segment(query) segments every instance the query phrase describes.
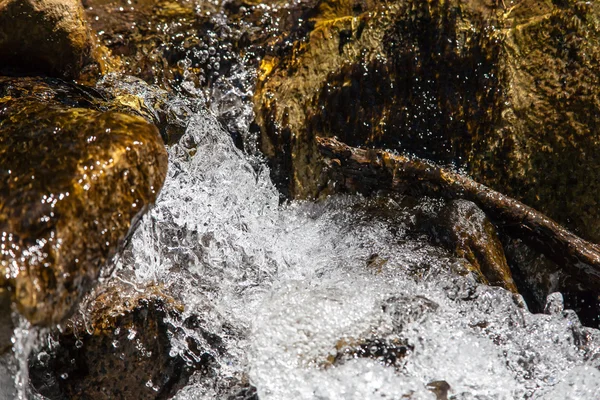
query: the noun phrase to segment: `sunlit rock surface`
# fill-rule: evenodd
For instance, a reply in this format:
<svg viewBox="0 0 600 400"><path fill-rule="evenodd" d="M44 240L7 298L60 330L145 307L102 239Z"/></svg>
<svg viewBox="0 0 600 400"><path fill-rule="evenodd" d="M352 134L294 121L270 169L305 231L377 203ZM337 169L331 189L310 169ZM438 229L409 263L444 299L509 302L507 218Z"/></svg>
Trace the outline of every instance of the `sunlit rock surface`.
<svg viewBox="0 0 600 400"><path fill-rule="evenodd" d="M95 50L93 38L85 19L82 4L77 0L3 0L0 4L0 69L5 69L13 67L20 71L32 72L61 77L74 78L80 75L84 67L91 64L95 64L97 69L100 61Z"/></svg>
<svg viewBox="0 0 600 400"><path fill-rule="evenodd" d="M304 198L326 193L326 181L313 142L314 136L336 136L352 146L365 145L399 150L443 163L452 163L465 167L475 179L542 211L590 240L600 240L600 217L597 196L599 180L591 178L597 173L600 154L597 130L600 111L597 100L600 80L599 26L600 7L597 2L555 1L379 1L321 1L309 18L312 29L301 36L282 35L280 42L291 41L288 51L267 54L262 61L254 100L257 122L261 130L261 148L270 159L276 181L292 196Z"/></svg>
<svg viewBox="0 0 600 400"><path fill-rule="evenodd" d="M85 311L68 321L62 332L56 332L47 339L46 345L30 357L30 380L35 391L49 399L169 399L185 385L190 375L197 369L206 375L214 366L214 357L210 352L218 353L219 338L213 338L213 348L205 351L198 342L186 337L184 329L193 331L196 326L191 318L186 321L181 321L183 306L158 287L135 288L130 284L117 282L101 288L90 298ZM180 336L189 343L183 354L179 354L171 342L172 338ZM186 327L176 328L173 324L182 324Z"/></svg>
<svg viewBox="0 0 600 400"><path fill-rule="evenodd" d="M140 117L91 109L85 91L79 96L68 96L69 91L77 91L77 87L35 79L15 80L1 78L0 83L0 228L2 240L0 287L7 287L20 312L35 324L49 324L67 317L81 297L97 279L101 268L115 253L122 244L130 228L156 198L164 180L167 164L167 155L156 128Z"/></svg>

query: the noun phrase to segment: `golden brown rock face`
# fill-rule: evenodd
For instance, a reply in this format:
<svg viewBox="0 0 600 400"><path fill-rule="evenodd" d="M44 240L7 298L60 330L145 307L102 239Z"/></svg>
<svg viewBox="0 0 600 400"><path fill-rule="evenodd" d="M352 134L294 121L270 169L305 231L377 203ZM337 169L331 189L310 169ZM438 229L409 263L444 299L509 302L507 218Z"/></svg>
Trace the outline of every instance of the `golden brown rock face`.
<svg viewBox="0 0 600 400"><path fill-rule="evenodd" d="M36 72L59 77L74 78L79 75L83 67L94 61L94 43L84 18L82 4L77 0L1 0L0 5L0 68L16 67L21 71Z"/></svg>
<svg viewBox="0 0 600 400"><path fill-rule="evenodd" d="M512 24L504 32L500 59L502 96L498 97L500 114L495 124L479 139L479 150L471 154L470 170L476 178L517 198L564 224L586 239L600 243L600 208L599 198L600 182L597 178L600 168L600 4L595 2L554 1L559 6L547 6L543 9L522 7L522 13L507 13L505 24Z"/></svg>
<svg viewBox="0 0 600 400"><path fill-rule="evenodd" d="M490 62L478 65L482 60L483 33L476 24L483 25L483 13L478 10L464 10L448 3L414 1L371 2L370 1L322 1L312 19L315 28L295 43L293 49L283 56L265 57L262 63L255 98L256 119L261 129L261 148L273 161L273 167L281 180L289 180L290 196L311 197L318 195L325 183L319 175L321 168L313 142L314 136L335 136L352 146L365 145L403 149L442 161L449 161L459 153L451 147L454 137L462 137L468 142L467 118L488 117L485 102L493 88ZM495 15L489 9L485 16L486 22Z"/></svg>
<svg viewBox="0 0 600 400"><path fill-rule="evenodd" d="M78 98L64 95L73 87L32 79L15 81L2 78L0 82L0 230L2 251L0 261L0 287L8 287L19 310L34 324L49 324L63 320L98 276L101 268L115 253L136 221L155 200L165 178L167 165L166 151L156 128L139 117L113 112L104 112L91 108L84 94Z"/></svg>
<svg viewBox="0 0 600 400"><path fill-rule="evenodd" d="M512 2L477 0L402 0L382 2L348 0L344 1L321 1L310 14L311 30L301 37L281 36L280 41L293 41L289 51L269 53L262 62L254 99L257 122L261 130L261 148L270 159L275 178L291 197L313 197L327 192L322 166L314 144L314 136L336 137L352 146L370 146L398 150L443 163L452 162L466 168L476 180L524 201L570 227L586 238L600 241L600 214L597 197L600 181L593 178L599 169L600 67L600 5L594 2L520 0Z"/></svg>

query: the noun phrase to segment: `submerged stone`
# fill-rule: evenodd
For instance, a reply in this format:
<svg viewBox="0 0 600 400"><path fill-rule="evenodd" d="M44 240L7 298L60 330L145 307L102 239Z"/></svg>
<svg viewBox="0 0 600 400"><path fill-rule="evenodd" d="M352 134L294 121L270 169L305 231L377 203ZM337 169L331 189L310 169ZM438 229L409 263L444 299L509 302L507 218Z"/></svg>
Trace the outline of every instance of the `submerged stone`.
<svg viewBox="0 0 600 400"><path fill-rule="evenodd" d="M68 317L79 300L96 281L102 268L121 246L131 228L155 200L165 178L167 165L167 154L156 127L139 117L116 112L102 111L94 106L94 98L82 88L49 80L43 81L34 79L16 80L1 78L0 83L0 234L2 238L0 261L0 287L9 288L18 310L33 323L45 325L58 322ZM71 95L81 90L79 97Z"/></svg>
<svg viewBox="0 0 600 400"><path fill-rule="evenodd" d="M432 227L434 237L452 250L456 255L465 259L469 262L471 268L482 278L485 283L495 286L500 286L514 293L518 292L505 256L503 246L497 234L495 227L482 210L473 203L465 200L455 200L448 203L441 211Z"/></svg>
<svg viewBox="0 0 600 400"><path fill-rule="evenodd" d="M82 4L77 0L2 0L0 4L0 69L13 67L20 71L43 73L52 76L74 78L78 76L86 65L97 62L93 39L85 19Z"/></svg>
<svg viewBox="0 0 600 400"><path fill-rule="evenodd" d="M185 350L174 347L171 341L180 329L183 306L156 286L138 289L129 284L118 283L109 285L98 290L86 310L84 318L81 314L68 321L63 331L54 333L46 346L30 357L29 366L32 387L40 394L52 400L65 399L168 399L184 386L193 372L199 370L209 373L214 366L214 357L208 352L204 351L194 339L187 336Z"/></svg>
<svg viewBox="0 0 600 400"><path fill-rule="evenodd" d="M261 149L269 157L274 177L284 192L292 197L310 198L331 192L314 141L315 136L336 137L350 145L393 149L442 163L454 163L465 168L476 180L522 201L564 224L585 238L600 241L600 210L597 197L600 181L592 178L599 166L600 146L596 132L600 122L600 106L597 99L600 94L600 5L596 2L522 0L518 2L476 1L401 0L384 2L348 0L320 2L307 16L310 29L281 34L279 42L289 44L286 51L268 52L262 60L254 99Z"/></svg>
<svg viewBox="0 0 600 400"><path fill-rule="evenodd" d="M335 366L340 365L350 359L363 358L367 358L375 360L385 366L391 366L400 369L404 364L404 359L414 350L414 346L410 345L404 340L397 339L391 340L384 340L376 338L353 341L341 340L336 343L336 353L329 356L326 366Z"/></svg>

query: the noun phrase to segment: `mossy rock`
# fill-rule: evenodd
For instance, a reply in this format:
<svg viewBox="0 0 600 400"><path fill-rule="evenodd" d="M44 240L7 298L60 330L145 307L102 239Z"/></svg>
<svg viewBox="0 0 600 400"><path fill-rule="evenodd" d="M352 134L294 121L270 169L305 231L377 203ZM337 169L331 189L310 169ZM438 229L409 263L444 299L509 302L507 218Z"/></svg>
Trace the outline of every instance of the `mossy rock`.
<svg viewBox="0 0 600 400"><path fill-rule="evenodd" d="M171 339L184 331L176 325L185 325L182 319L183 305L165 293L164 289L156 286L136 288L129 284L113 282L97 291L90 300L85 317L79 315L66 322L63 331L52 333L51 345L39 349L30 357L29 364L31 384L35 391L52 400L67 399L169 399L185 385L194 371L203 370L208 373L216 364L210 352L215 350L204 351L193 337L187 337L188 350L174 349Z"/></svg>
<svg viewBox="0 0 600 400"><path fill-rule="evenodd" d="M324 0L310 13L312 29L303 36L283 34L279 41L293 41L289 51L267 54L262 61L254 98L256 121L260 129L260 147L270 160L274 177L283 192L291 197L308 198L328 194L331 190L314 142L314 136L336 137L350 145L387 148L462 167L478 181L519 199L558 220L588 239L600 241L600 213L596 194L600 188L600 181L593 178L598 172L600 146L597 129L600 116L600 50L600 5L591 2L522 0L509 7L495 1L469 0L328 1Z"/></svg>
<svg viewBox="0 0 600 400"><path fill-rule="evenodd" d="M80 88L50 80L0 78L0 231L2 235L2 251L0 261L0 286L10 291L19 311L33 323L44 325L58 322L69 316L78 301L96 281L102 268L116 253L137 221L155 200L166 176L167 154L156 127L140 117L112 111L102 111L95 107L96 98Z"/></svg>

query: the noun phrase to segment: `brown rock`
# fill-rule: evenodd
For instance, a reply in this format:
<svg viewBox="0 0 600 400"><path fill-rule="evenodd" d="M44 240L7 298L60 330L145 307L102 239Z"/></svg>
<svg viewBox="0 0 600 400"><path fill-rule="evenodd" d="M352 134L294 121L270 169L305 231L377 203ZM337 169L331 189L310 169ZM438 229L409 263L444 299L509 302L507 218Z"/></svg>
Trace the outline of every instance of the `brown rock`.
<svg viewBox="0 0 600 400"><path fill-rule="evenodd" d="M117 283L103 288L92 297L84 319L80 314L68 322L62 333L55 332L52 346L41 349L29 359L31 386L39 393L51 399L169 399L185 385L190 375L198 369L209 373L215 360L211 354L202 350L197 342L190 337L186 338L189 347L184 354L180 354L181 349L174 349L170 339L179 333L175 324L181 324L182 305L166 294L159 287L135 288L128 284Z"/></svg>
<svg viewBox="0 0 600 400"><path fill-rule="evenodd" d="M597 196L600 180L593 178L599 169L600 151L597 129L600 124L600 4L596 2L522 0L514 3L482 0L401 0L381 2L358 0L323 1L308 14L312 28L299 36L297 32L280 35L280 43L291 42L289 51L270 52L263 58L254 99L261 149L269 157L274 176L283 191L293 197L310 198L330 192L314 142L314 137L336 137L350 145L392 149L443 163L453 163L465 168L476 180L522 201L564 224L585 238L600 241L600 209Z"/></svg>
<svg viewBox="0 0 600 400"><path fill-rule="evenodd" d="M445 381L432 381L427 384L427 389L434 393L436 397L436 400L448 400L448 393L451 388L449 384Z"/></svg>
<svg viewBox="0 0 600 400"><path fill-rule="evenodd" d="M36 72L59 77L74 78L79 75L83 67L94 61L94 42L86 23L81 4L78 0L1 0L0 5L0 68L14 67L21 71Z"/></svg>
<svg viewBox="0 0 600 400"><path fill-rule="evenodd" d="M385 366L391 366L399 369L405 364L404 359L414 350L414 346L410 344L405 340L397 339L390 339L386 340L377 338L371 338L367 339L353 340L342 339L337 342L335 348L336 352L328 357L327 361L324 365L325 367L340 365L350 359L363 358L367 358L376 360Z"/></svg>
<svg viewBox="0 0 600 400"><path fill-rule="evenodd" d="M182 1L178 0L140 0L133 2L126 0L83 0L87 18L91 26L98 34L99 42L110 50L116 61L117 69L126 74L137 77L168 90L182 90L189 94L188 88L182 89L181 83L185 82L195 88L208 89L219 77L235 75L232 67L242 65L255 65L257 58L262 57L265 48L278 47L273 51L278 51L283 47L273 40L280 32L301 30L305 24L300 17L315 4L316 0L293 2L282 0L259 1L255 0L241 0L227 1L222 4L201 0Z"/></svg>
<svg viewBox="0 0 600 400"><path fill-rule="evenodd" d="M518 292L505 256L503 246L498 237L495 227L483 211L472 202L464 200L454 200L447 204L436 219L432 227L435 237L453 250L456 255L465 259L469 262L471 268L482 278L484 282L494 286L499 286L518 294Z"/></svg>
<svg viewBox="0 0 600 400"><path fill-rule="evenodd" d="M13 80L1 78L0 83L0 230L2 237L2 251L0 255L0 287L10 287L18 309L34 324L49 324L59 322L68 316L78 301L95 282L103 266L119 249L131 228L156 198L166 175L167 154L156 128L140 117L114 112L104 112L94 108L92 96L80 88L51 81L31 80ZM70 96L78 90L82 91L79 96Z"/></svg>

